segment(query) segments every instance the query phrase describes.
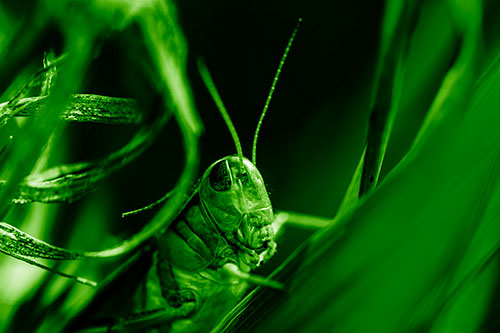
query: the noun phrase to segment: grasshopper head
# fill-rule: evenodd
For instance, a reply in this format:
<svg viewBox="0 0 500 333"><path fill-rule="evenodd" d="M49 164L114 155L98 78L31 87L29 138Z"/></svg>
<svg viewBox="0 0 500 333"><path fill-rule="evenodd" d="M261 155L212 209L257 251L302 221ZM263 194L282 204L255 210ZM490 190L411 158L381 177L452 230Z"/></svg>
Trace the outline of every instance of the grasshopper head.
<svg viewBox="0 0 500 333"><path fill-rule="evenodd" d="M275 248L273 225L274 216L270 200L262 177L256 166L244 156L241 160L237 155L231 155L216 161L207 169L202 178L200 188L200 197L203 208L211 221L234 242L241 247L254 251L258 254L263 254L257 264L271 255L268 250Z"/></svg>

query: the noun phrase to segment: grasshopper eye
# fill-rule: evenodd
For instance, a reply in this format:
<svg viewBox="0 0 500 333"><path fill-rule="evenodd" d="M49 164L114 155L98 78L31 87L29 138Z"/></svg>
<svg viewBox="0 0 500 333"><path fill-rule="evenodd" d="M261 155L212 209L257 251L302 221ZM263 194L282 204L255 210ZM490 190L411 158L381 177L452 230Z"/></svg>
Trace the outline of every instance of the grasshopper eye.
<svg viewBox="0 0 500 333"><path fill-rule="evenodd" d="M227 161L224 160L214 165L209 175L209 179L211 187L216 191L226 191L230 189L232 184L229 166Z"/></svg>

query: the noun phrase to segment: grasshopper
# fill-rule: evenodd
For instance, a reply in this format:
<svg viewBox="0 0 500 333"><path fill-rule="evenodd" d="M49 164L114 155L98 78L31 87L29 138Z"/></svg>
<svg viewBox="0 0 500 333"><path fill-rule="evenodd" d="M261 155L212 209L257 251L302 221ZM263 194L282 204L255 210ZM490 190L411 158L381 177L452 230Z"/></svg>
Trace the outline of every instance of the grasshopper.
<svg viewBox="0 0 500 333"><path fill-rule="evenodd" d="M277 247L275 236L279 228L263 178L256 166L256 149L258 134L282 68L298 29L298 23L290 38L276 73L267 99L256 129L253 142L252 161L244 157L238 135L204 63L199 60L198 65L201 76L216 104L231 134L238 154L222 157L207 168L179 216L167 229L155 238L148 249L125 264L121 271L129 271L146 256L152 256L146 284L157 286L150 289L148 296L143 294L142 303L147 310L113 319L104 325L106 330L142 330L161 327L173 331L197 331L210 329L216 325L221 316L232 308L244 294L249 283L280 289L282 284L251 273L275 254ZM150 208L169 197L167 195L156 203L124 215L133 214ZM75 326L71 324L66 329L73 331Z"/></svg>

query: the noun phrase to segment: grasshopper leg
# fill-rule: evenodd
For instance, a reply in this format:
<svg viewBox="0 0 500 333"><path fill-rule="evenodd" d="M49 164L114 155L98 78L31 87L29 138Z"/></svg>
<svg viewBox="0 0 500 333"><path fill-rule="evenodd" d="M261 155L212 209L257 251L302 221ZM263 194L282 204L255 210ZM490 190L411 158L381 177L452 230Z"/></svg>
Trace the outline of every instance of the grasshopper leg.
<svg viewBox="0 0 500 333"><path fill-rule="evenodd" d="M315 217L308 215L287 211L280 211L275 215L275 219L273 223L275 234L276 235L282 231L283 226L290 227L294 227L314 231L319 230L334 224L335 220L322 217Z"/></svg>

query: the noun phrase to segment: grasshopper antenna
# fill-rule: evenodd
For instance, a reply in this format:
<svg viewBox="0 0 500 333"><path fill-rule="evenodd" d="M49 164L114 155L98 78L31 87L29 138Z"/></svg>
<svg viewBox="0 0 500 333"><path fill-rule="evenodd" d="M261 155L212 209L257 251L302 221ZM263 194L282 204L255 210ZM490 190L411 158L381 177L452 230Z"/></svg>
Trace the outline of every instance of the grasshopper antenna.
<svg viewBox="0 0 500 333"><path fill-rule="evenodd" d="M220 96L216 88L212 78L203 59L199 58L197 61L198 69L203 80L207 88L220 112L230 132L236 147L237 153L240 160L240 167L243 168L243 155L240 141L235 128L224 105Z"/></svg>
<svg viewBox="0 0 500 333"><path fill-rule="evenodd" d="M254 136L252 150L252 163L256 166L256 156L257 142L259 131L268 108L273 94L280 74L283 66L293 42L302 20L300 17L294 29L286 47L273 80L269 93L262 112L259 120L257 126Z"/></svg>
<svg viewBox="0 0 500 333"><path fill-rule="evenodd" d="M124 218L130 216L136 215L144 211L152 209L157 206L161 204L167 200L175 194L175 190L170 190L172 191L167 192L163 197L152 203L144 207L130 211L124 213L123 212L121 217Z"/></svg>

